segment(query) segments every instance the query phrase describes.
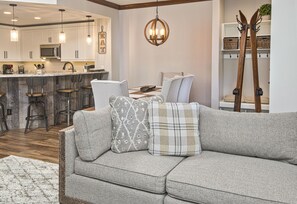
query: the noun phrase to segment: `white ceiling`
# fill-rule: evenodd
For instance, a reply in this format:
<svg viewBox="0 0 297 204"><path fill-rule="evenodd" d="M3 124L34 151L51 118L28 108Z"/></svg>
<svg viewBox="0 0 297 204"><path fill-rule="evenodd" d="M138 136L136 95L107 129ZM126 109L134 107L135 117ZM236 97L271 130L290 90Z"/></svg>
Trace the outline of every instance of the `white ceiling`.
<svg viewBox="0 0 297 204"><path fill-rule="evenodd" d="M35 4L25 3L18 3L15 9L15 16L18 17L18 22L15 22L16 25L37 24L43 23L47 23L60 22L60 12L58 11L61 7L54 5ZM68 21L87 20L86 15L92 15L92 19L100 18L100 16L81 11L71 10L66 8L62 8L66 10L63 15L64 15L64 21ZM4 11L8 11L12 12L12 8L9 4L9 2L0 2L0 23L8 24L12 24L12 15L7 15L3 14ZM42 18L40 20L36 20L33 18L37 16Z"/></svg>
<svg viewBox="0 0 297 204"><path fill-rule="evenodd" d="M15 8L15 15L18 19L18 22L15 22L16 25L20 25L37 24L47 23L60 22L60 14L59 9L65 9L64 16L64 21L70 21L87 20L86 15L91 15L93 20L94 19L102 17L102 16L81 11L58 7L57 5L42 4L24 3L17 3L17 6ZM12 12L12 7L8 5L13 2L4 1L0 1L0 23L7 24L12 24L12 15L7 15L3 14L4 11L8 11ZM109 0L107 1L122 5L141 3L154 2L157 0ZM42 18L40 20L36 20L33 18L37 16Z"/></svg>

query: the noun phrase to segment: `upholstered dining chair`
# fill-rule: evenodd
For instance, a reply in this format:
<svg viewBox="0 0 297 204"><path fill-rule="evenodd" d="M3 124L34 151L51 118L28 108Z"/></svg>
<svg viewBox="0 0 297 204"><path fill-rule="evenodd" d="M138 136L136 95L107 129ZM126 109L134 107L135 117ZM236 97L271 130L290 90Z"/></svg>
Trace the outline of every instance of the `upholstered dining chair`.
<svg viewBox="0 0 297 204"><path fill-rule="evenodd" d="M121 81L99 80L95 79L91 81L92 90L93 92L95 105L95 109L98 109L106 106L109 104L109 100L110 96L129 96L128 87L128 83L126 80L122 81Z"/></svg>
<svg viewBox="0 0 297 204"><path fill-rule="evenodd" d="M173 77L175 78L166 79L164 80L162 88L161 93L164 97L165 102L178 102L178 97L180 88L183 78L184 77Z"/></svg>
<svg viewBox="0 0 297 204"><path fill-rule="evenodd" d="M189 103L189 98L192 85L194 79L194 75L190 74L189 75L183 76L182 83L181 83L178 95L177 101L180 103Z"/></svg>
<svg viewBox="0 0 297 204"><path fill-rule="evenodd" d="M177 76L182 76L185 74L182 72L161 72L161 85L163 85L163 82L164 80L173 78Z"/></svg>

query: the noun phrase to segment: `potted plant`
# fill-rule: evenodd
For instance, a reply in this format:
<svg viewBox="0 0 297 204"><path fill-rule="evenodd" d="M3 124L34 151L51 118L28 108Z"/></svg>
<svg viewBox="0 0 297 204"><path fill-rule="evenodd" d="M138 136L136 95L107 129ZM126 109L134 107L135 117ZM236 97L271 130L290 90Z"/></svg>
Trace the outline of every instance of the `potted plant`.
<svg viewBox="0 0 297 204"><path fill-rule="evenodd" d="M271 19L271 4L264 4L260 7L259 12L262 17L262 18L265 17L264 19L269 20Z"/></svg>

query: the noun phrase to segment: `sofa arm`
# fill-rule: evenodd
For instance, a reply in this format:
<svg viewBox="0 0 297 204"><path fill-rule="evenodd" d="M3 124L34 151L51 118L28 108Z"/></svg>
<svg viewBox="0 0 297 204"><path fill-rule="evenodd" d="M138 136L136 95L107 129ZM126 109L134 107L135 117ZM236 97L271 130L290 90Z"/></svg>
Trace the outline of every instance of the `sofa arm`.
<svg viewBox="0 0 297 204"><path fill-rule="evenodd" d="M63 167L64 171L66 177L70 175L74 172L74 161L77 156L78 158L78 153L75 142L75 131L73 126L66 128L59 131L60 141L60 156L59 161L60 167Z"/></svg>
<svg viewBox="0 0 297 204"><path fill-rule="evenodd" d="M60 154L59 155L59 197L60 203L64 203L66 202L62 202L66 199L65 194L65 183L66 177L71 175L74 171L74 163L75 159L78 155L78 154L75 143L75 134L74 127L72 126L70 127L69 127L59 131L59 138L60 142L59 147Z"/></svg>

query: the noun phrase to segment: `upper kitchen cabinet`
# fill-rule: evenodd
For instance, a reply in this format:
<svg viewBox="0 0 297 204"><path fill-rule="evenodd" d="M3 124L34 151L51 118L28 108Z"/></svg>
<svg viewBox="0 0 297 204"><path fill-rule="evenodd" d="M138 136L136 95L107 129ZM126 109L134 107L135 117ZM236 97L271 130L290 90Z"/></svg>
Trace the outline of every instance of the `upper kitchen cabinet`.
<svg viewBox="0 0 297 204"><path fill-rule="evenodd" d="M59 42L59 37L58 39L59 33L59 29L57 28L51 28L49 29L42 29L42 35L41 44L58 44Z"/></svg>
<svg viewBox="0 0 297 204"><path fill-rule="evenodd" d="M43 31L34 29L35 30L23 30L21 34L22 36L21 46L21 50L22 60L27 61L40 61L40 44L42 44L42 32Z"/></svg>
<svg viewBox="0 0 297 204"><path fill-rule="evenodd" d="M61 53L62 54L61 59L63 61L91 61L95 60L94 43L87 44L86 39L88 34L88 30L87 26L83 26L79 24L71 27L64 28L64 31L66 35L66 43L62 44L62 48ZM90 27L90 33L94 39L93 28L94 27Z"/></svg>
<svg viewBox="0 0 297 204"><path fill-rule="evenodd" d="M0 61L20 61L20 37L18 42L11 42L10 39L10 28L0 28L0 37L1 35L0 42Z"/></svg>

